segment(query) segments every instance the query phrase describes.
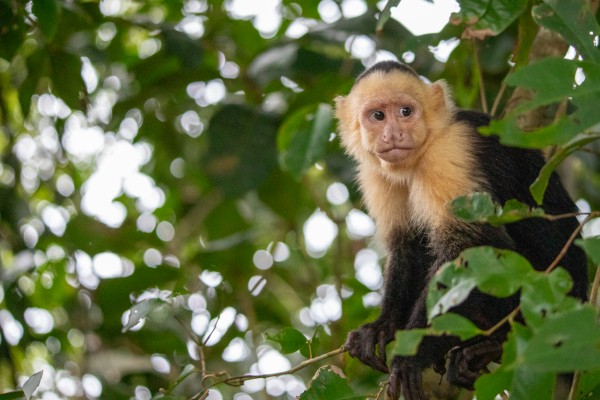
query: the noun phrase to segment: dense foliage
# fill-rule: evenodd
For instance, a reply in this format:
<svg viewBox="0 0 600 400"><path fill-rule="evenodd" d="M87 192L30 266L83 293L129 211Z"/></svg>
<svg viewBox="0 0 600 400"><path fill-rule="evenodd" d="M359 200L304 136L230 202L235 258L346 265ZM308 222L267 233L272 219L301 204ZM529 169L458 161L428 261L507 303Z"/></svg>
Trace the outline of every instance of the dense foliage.
<svg viewBox="0 0 600 400"><path fill-rule="evenodd" d="M346 334L377 314L381 294L383 257L373 239L373 223L362 210L350 160L341 151L332 118L332 98L347 91L363 66L381 57L397 57L431 80L447 79L460 106L490 110L499 117L484 134L498 134L506 144L548 149L549 162L531 190L541 200L549 174L561 165L563 178L585 213L580 216L585 240L576 240L590 256L590 277L600 263L599 215L600 203L600 164L597 156L600 120L600 60L597 0L459 0L460 10L440 32L415 36L389 14L400 1L346 0L269 1L264 4L240 0L0 0L0 394L2 400L22 397L58 398L285 399L384 398L378 385L385 377L342 354ZM533 271L527 260L513 253L480 248L467 251L435 278L444 283L430 293L430 329L399 333L393 352L411 354L423 334L454 333L466 338L481 333L468 321L444 312L475 288L501 297L521 291L522 307L506 317L513 327L500 368L476 382L477 399L490 399L507 389L513 399L550 398L557 373L578 371L571 399L600 398L600 333L597 309L566 298L570 283L558 260L544 273ZM541 209L530 210L518 204L495 205L483 194L457 199L452 207L461 218L500 224L531 217L547 217ZM523 134L523 115L539 112L541 118ZM543 29L563 35L534 46ZM418 6L426 10L442 6L424 2ZM520 310L528 325L513 319Z"/></svg>

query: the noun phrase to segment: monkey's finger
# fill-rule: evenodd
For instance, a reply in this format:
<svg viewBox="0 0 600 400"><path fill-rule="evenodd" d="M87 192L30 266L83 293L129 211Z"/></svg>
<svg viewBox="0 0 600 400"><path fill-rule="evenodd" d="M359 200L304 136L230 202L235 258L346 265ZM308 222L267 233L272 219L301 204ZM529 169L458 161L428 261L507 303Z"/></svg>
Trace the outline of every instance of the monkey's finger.
<svg viewBox="0 0 600 400"><path fill-rule="evenodd" d="M401 384L399 379L398 372L399 371L395 370L390 374L388 381L387 395L391 400L395 400L399 398L400 394L400 390Z"/></svg>
<svg viewBox="0 0 600 400"><path fill-rule="evenodd" d="M401 370L401 379L402 393L405 399L406 400L427 400L424 393L422 383L422 374L420 368L408 365L405 365Z"/></svg>
<svg viewBox="0 0 600 400"><path fill-rule="evenodd" d="M388 372L387 364L387 360L386 347L388 341L384 331L383 333L383 331L379 333L378 352L378 359L385 368L387 370L382 372Z"/></svg>

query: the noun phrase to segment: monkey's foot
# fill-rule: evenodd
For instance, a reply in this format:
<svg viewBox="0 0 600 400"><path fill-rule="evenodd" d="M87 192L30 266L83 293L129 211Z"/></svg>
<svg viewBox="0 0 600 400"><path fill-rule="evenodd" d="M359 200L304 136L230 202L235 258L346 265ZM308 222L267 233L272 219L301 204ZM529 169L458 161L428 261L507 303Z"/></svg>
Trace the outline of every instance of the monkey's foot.
<svg viewBox="0 0 600 400"><path fill-rule="evenodd" d="M502 354L502 344L496 340L492 339L488 339L466 347L459 347L451 350L447 378L450 383L463 387L470 390L474 390L474 383L485 371L486 366L491 362L499 360Z"/></svg>
<svg viewBox="0 0 600 400"><path fill-rule="evenodd" d="M392 370L389 377L388 384L388 389L387 393L390 398L396 400L402 394L405 400L427 400L427 399L424 393L422 382L422 370L420 366L413 362L412 362L410 358L399 357L395 357L392 364Z"/></svg>
<svg viewBox="0 0 600 400"><path fill-rule="evenodd" d="M350 333L346 342L345 347L351 356L358 359L367 365L382 372L388 372L389 370L386 364L386 356L385 347L394 338L395 328L390 324L378 320L372 323L369 323Z"/></svg>

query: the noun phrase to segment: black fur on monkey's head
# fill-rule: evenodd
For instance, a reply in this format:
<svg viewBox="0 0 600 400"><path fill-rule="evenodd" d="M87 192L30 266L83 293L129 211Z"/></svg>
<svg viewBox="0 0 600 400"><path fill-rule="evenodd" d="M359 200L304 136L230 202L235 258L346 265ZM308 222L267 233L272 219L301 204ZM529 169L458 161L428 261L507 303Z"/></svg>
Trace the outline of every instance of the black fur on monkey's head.
<svg viewBox="0 0 600 400"><path fill-rule="evenodd" d="M393 71L397 71L410 74L418 78L418 74L410 67L405 64L392 60L384 60L386 61L381 61L374 64L370 67L361 73L357 78L355 83L357 83L364 78L369 75L375 72L388 73Z"/></svg>

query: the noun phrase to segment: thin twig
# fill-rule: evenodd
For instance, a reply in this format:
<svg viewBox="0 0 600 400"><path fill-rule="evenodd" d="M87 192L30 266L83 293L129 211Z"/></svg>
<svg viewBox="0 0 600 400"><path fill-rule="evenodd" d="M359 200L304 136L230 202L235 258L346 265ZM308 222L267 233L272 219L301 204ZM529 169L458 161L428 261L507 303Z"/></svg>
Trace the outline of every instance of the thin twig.
<svg viewBox="0 0 600 400"><path fill-rule="evenodd" d="M585 224L593 218L599 215L600 213L596 212L592 212L586 216L586 217L578 226L573 232L563 247L558 255L551 264L544 272L549 273L557 267L559 263L564 257L572 244L579 235Z"/></svg>
<svg viewBox="0 0 600 400"><path fill-rule="evenodd" d="M310 365L314 364L323 360L343 353L347 351L344 345L340 347L340 348L313 358L305 360L294 367L288 370L276 373L257 375L246 375L231 377L212 383L199 393L189 399L192 400L199 400L207 393L209 389L217 385L224 384L237 387L243 385L246 381L258 379L263 379L280 376L292 374Z"/></svg>
<svg viewBox="0 0 600 400"><path fill-rule="evenodd" d="M478 51L478 47L475 39L473 42L473 56L476 67L476 70L478 75L480 95L481 100L482 110L484 113L488 113L488 107L486 98L485 93L485 87Z"/></svg>
<svg viewBox="0 0 600 400"><path fill-rule="evenodd" d="M597 306L598 293L598 289L600 284L600 265L597 265L596 271L590 294L589 303L590 304L595 307ZM577 390L580 378L580 371L575 371L571 385L568 400L575 400L577 397Z"/></svg>

